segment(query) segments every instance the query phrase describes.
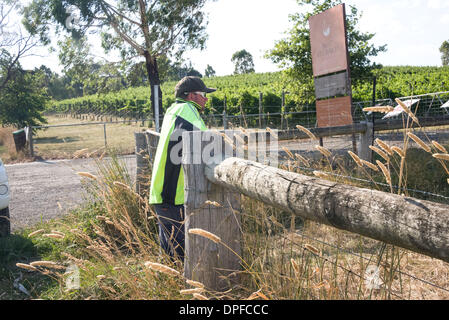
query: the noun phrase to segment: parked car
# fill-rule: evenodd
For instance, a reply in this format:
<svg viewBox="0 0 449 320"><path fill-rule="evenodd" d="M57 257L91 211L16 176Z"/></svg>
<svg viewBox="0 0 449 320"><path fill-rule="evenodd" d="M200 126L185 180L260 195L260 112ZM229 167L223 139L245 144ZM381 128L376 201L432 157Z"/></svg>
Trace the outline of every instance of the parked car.
<svg viewBox="0 0 449 320"><path fill-rule="evenodd" d="M6 170L1 159L0 160L0 236L5 236L10 234L9 208L10 197L8 180Z"/></svg>

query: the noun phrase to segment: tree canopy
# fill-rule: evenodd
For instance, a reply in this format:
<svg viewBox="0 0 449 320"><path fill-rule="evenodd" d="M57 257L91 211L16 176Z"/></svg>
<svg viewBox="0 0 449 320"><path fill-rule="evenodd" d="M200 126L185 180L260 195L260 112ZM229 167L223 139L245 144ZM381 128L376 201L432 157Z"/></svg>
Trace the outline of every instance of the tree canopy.
<svg viewBox="0 0 449 320"><path fill-rule="evenodd" d="M198 48L203 49L207 36L205 30L207 23L202 9L207 0L116 0L112 1L100 0L33 0L24 10L24 24L29 32L38 35L43 43L49 44L51 36L50 26L56 23L58 30L64 29L71 34L74 39L79 39L88 32L94 32L101 35L103 47L107 53L115 49L119 51L123 60L131 62L137 57L144 58L147 75L153 92L153 85L160 85L160 79L158 61L162 57L169 57L180 58L185 51L192 48ZM74 10L78 14L77 18L73 20ZM159 92L160 102L163 93Z"/></svg>
<svg viewBox="0 0 449 320"><path fill-rule="evenodd" d="M239 51L238 51L233 54L231 60L235 65L234 75L235 74L242 74L255 72L254 66L253 57L249 52L244 49Z"/></svg>
<svg viewBox="0 0 449 320"><path fill-rule="evenodd" d="M36 42L31 35L25 33L11 18L11 14L20 8L20 2L15 0L0 0L0 111L0 123L4 126L12 125L18 128L31 125L35 125L46 122L41 113L42 112L48 99L47 94L47 89L43 87L44 70L28 71L23 70L20 64L20 59L28 55L31 48L36 47Z"/></svg>

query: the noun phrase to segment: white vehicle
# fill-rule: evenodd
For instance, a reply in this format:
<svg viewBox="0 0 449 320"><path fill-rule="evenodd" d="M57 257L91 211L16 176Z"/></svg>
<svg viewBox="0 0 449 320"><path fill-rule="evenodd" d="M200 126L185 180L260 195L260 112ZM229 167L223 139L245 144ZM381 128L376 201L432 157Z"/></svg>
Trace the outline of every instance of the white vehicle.
<svg viewBox="0 0 449 320"><path fill-rule="evenodd" d="M10 231L9 212L9 203L10 199L9 188L8 180L5 167L0 158L0 236L9 235Z"/></svg>

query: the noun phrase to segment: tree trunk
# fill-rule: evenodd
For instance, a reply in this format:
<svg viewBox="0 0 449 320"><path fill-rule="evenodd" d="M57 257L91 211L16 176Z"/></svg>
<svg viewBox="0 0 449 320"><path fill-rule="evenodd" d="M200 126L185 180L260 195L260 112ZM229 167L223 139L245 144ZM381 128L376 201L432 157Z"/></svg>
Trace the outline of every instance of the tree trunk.
<svg viewBox="0 0 449 320"><path fill-rule="evenodd" d="M156 58L151 56L149 52L145 49L144 54L144 55L146 63L146 67L148 75L148 77L151 89L151 97L152 111L153 117L155 114L154 91L154 85L159 85L159 113L160 117L163 113L162 112L162 92L160 86L160 82L158 68Z"/></svg>

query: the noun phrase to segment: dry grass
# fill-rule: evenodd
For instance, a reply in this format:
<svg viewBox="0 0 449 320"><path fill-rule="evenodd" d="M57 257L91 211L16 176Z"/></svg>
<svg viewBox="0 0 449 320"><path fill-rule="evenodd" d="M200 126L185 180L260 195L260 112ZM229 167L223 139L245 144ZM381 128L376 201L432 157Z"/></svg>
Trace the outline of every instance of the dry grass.
<svg viewBox="0 0 449 320"><path fill-rule="evenodd" d="M132 184L123 164L116 160L108 163L98 162L100 174L96 176L80 173L85 179L85 185L95 202L94 213L87 224L64 226L58 230L52 229L33 233L33 239L42 238L47 234L60 235L46 240L65 242L79 249L74 252L63 252L63 256L80 269L81 287L74 296L79 299L302 299L364 299L385 300L408 299L449 299L449 264L444 262L347 232L301 219L252 199L242 198L241 225L243 270L234 270L240 274L241 284L224 293L209 291L203 285L184 278L182 262L166 257L159 249L155 215L147 201L134 192ZM376 153L385 158L386 164L379 162L380 171L365 171L367 164L360 161L359 171L372 181L384 177L391 187L393 176L403 189L409 180L404 160L409 152L406 139L405 147L397 149L404 153L399 162L387 145L379 144L385 151L377 148ZM352 167L338 163L338 159L326 149L317 148L325 157L319 161L307 160L310 170L324 178L347 183L345 179L337 178L329 173L351 175ZM21 261L19 267L27 269L31 272L41 272L55 278L60 284L60 292L64 292L64 274L54 269L55 264L41 265ZM220 238L203 230L190 231L196 236L203 236L222 246ZM62 297L73 297L73 293L62 293ZM438 145L428 143L439 151ZM432 159L439 162L444 166L443 160ZM62 261L55 261L57 267ZM354 161L361 160L353 156Z"/></svg>
<svg viewBox="0 0 449 320"><path fill-rule="evenodd" d="M144 129L140 121L129 123L116 123L106 124L106 145L104 137L104 125L96 124L77 126L47 128L40 130L35 134L34 146L35 154L45 159L68 159L73 158L99 156L104 152L106 147L118 154L129 154L134 152L135 147L134 132L138 132ZM49 125L59 125L79 123L88 123L88 121L79 119L55 117L49 116L47 119ZM79 153L81 149L83 152Z"/></svg>

